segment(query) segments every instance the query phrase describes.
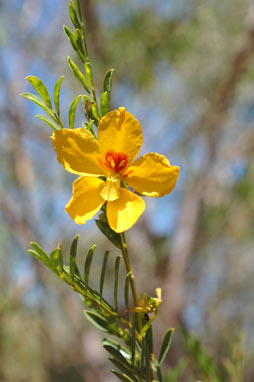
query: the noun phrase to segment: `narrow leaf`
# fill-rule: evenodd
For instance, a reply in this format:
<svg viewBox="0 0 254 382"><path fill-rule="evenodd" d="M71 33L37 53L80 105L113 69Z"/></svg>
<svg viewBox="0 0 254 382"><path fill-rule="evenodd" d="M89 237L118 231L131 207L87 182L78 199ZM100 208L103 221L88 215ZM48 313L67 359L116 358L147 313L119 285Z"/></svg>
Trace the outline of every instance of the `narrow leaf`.
<svg viewBox="0 0 254 382"><path fill-rule="evenodd" d="M72 32L67 26L63 25L63 28L66 35L70 41L71 44L74 50L77 51L77 47L75 42L73 33Z"/></svg>
<svg viewBox="0 0 254 382"><path fill-rule="evenodd" d="M75 9L73 4L71 0L69 3L69 12L70 18L74 26L74 27L79 28L81 28L80 22L79 21L78 16Z"/></svg>
<svg viewBox="0 0 254 382"><path fill-rule="evenodd" d="M93 311L84 310L85 315L92 324L101 330L108 333L118 337L121 338L121 334L119 328L118 322L116 321L115 317L110 316L104 317L98 313Z"/></svg>
<svg viewBox="0 0 254 382"><path fill-rule="evenodd" d="M82 61L85 62L86 60L86 54L84 48L82 39L80 30L76 28L74 32L73 37L75 44L77 48L77 52Z"/></svg>
<svg viewBox="0 0 254 382"><path fill-rule="evenodd" d="M72 242L70 252L69 264L70 270L70 275L72 280L74 280L74 276L77 269L76 261L77 249L78 240L80 235L76 235Z"/></svg>
<svg viewBox="0 0 254 382"><path fill-rule="evenodd" d="M106 251L104 255L103 264L101 273L100 282L100 296L102 299L103 290L105 275L107 264L109 253L109 251Z"/></svg>
<svg viewBox="0 0 254 382"><path fill-rule="evenodd" d="M109 95L107 91L103 92L105 93L102 93L100 101L100 109L102 117L109 111Z"/></svg>
<svg viewBox="0 0 254 382"><path fill-rule="evenodd" d="M114 291L114 298L115 310L118 311L118 286L119 270L120 260L120 256L117 256L115 262L115 269L114 274L115 274Z"/></svg>
<svg viewBox="0 0 254 382"><path fill-rule="evenodd" d="M76 112L77 105L82 96L83 95L80 95L76 97L70 106L69 111L69 128L72 129L74 128Z"/></svg>
<svg viewBox="0 0 254 382"><path fill-rule="evenodd" d="M149 353L152 354L153 352L153 338L152 327L150 326L146 332L145 335L146 340Z"/></svg>
<svg viewBox="0 0 254 382"><path fill-rule="evenodd" d="M112 78L114 70L115 69L110 69L106 72L104 80L104 91L107 91L110 97L112 85Z"/></svg>
<svg viewBox="0 0 254 382"><path fill-rule="evenodd" d="M54 267L51 261L51 260L47 254L37 243L33 242L30 243L30 245L35 249L30 249L27 251L39 260L48 268L52 271L57 274L57 272Z"/></svg>
<svg viewBox="0 0 254 382"><path fill-rule="evenodd" d="M131 339L131 359L132 365L134 365L135 359L136 340L136 323L135 325L136 319L136 313L134 313L133 316L132 328Z"/></svg>
<svg viewBox="0 0 254 382"><path fill-rule="evenodd" d="M145 337L142 337L141 350L140 365L140 370L142 374L144 370L144 364L146 349L146 342Z"/></svg>
<svg viewBox="0 0 254 382"><path fill-rule="evenodd" d="M125 304L126 318L128 322L129 320L129 286L130 282L131 272L129 272L126 276L124 288L124 292Z"/></svg>
<svg viewBox="0 0 254 382"><path fill-rule="evenodd" d="M34 76L27 76L26 78L31 84L41 97L47 106L51 109L52 109L52 106L50 97L46 87L43 83L38 77Z"/></svg>
<svg viewBox="0 0 254 382"><path fill-rule="evenodd" d="M134 380L127 376L123 374L121 374L114 370L111 370L112 373L120 380L124 382L134 382Z"/></svg>
<svg viewBox="0 0 254 382"><path fill-rule="evenodd" d="M100 116L99 116L97 108L95 103L93 103L90 105L90 109L92 120L93 118L96 122L100 120Z"/></svg>
<svg viewBox="0 0 254 382"><path fill-rule="evenodd" d="M151 381L150 376L150 355L148 349L148 348L146 345L145 352L145 370L146 382L150 382Z"/></svg>
<svg viewBox="0 0 254 382"><path fill-rule="evenodd" d="M128 368L128 367L132 366L130 364L124 357L120 352L119 350L112 346L108 345L103 345L104 349L108 352L116 359Z"/></svg>
<svg viewBox="0 0 254 382"><path fill-rule="evenodd" d="M166 332L164 337L162 343L158 360L160 365L162 364L167 354L172 342L172 338L174 331L174 329L168 329Z"/></svg>
<svg viewBox="0 0 254 382"><path fill-rule="evenodd" d="M41 257L35 250L29 249L28 252L29 253L35 257L35 258L41 262L49 269L53 272L58 275L58 273L55 269L52 263L50 262L46 259Z"/></svg>
<svg viewBox="0 0 254 382"><path fill-rule="evenodd" d="M82 17L80 4L80 0L74 0L75 4L78 14L80 20L82 20Z"/></svg>
<svg viewBox="0 0 254 382"><path fill-rule="evenodd" d="M77 66L72 60L69 56L68 59L69 66L72 71L74 75L81 83L87 92L90 93L90 91L88 83L86 79Z"/></svg>
<svg viewBox="0 0 254 382"><path fill-rule="evenodd" d="M118 248L121 249L120 236L119 234L118 234L109 227L108 223L102 220L103 219L98 219L96 220L95 221L97 226L104 235Z"/></svg>
<svg viewBox="0 0 254 382"><path fill-rule="evenodd" d="M116 350L120 351L120 352L126 360L130 359L130 354L127 349L126 349L122 346L116 342L111 339L104 338L102 341L103 345L108 345L115 348Z"/></svg>
<svg viewBox="0 0 254 382"><path fill-rule="evenodd" d="M46 116L42 114L40 114L35 117L43 121L49 125L49 126L55 130L61 130L60 126L53 121L53 120Z"/></svg>
<svg viewBox="0 0 254 382"><path fill-rule="evenodd" d="M85 66L86 77L89 84L92 89L93 87L93 81L92 74L92 70L90 62L86 62L84 66Z"/></svg>
<svg viewBox="0 0 254 382"><path fill-rule="evenodd" d="M39 106L45 111L46 111L48 115L50 115L53 120L57 123L59 123L58 122L52 111L41 99L33 94L29 93L24 93L20 95L27 99L28 99L33 102Z"/></svg>
<svg viewBox="0 0 254 382"><path fill-rule="evenodd" d="M60 115L60 107L59 102L60 94L60 90L61 86L64 76L61 76L57 81L54 88L54 102L57 114L58 114L59 117Z"/></svg>
<svg viewBox="0 0 254 382"><path fill-rule="evenodd" d="M54 249L50 254L50 258L53 265L58 272L61 273L63 272L63 260L61 248L61 245L59 244L58 248Z"/></svg>
<svg viewBox="0 0 254 382"><path fill-rule="evenodd" d="M84 310L84 313L88 321L94 325L97 328L105 332L109 333L107 326L107 322L104 317L103 317L97 313L92 311L86 310Z"/></svg>
<svg viewBox="0 0 254 382"><path fill-rule="evenodd" d="M134 375L134 371L131 369L130 368L130 364L128 368L116 359L112 358L109 358L110 361L124 374L130 378L135 382L139 382L139 379Z"/></svg>
<svg viewBox="0 0 254 382"><path fill-rule="evenodd" d="M90 249L88 253L85 261L84 272L84 280L85 286L87 289L88 285L89 275L92 261L94 253L96 246L97 245L93 245Z"/></svg>

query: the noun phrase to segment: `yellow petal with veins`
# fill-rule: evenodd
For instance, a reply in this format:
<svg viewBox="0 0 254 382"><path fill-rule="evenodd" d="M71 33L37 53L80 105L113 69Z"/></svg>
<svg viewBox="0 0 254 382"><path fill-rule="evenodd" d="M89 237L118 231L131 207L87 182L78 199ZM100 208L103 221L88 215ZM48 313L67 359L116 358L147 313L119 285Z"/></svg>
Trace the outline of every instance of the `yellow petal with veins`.
<svg viewBox="0 0 254 382"><path fill-rule="evenodd" d="M110 227L117 233L123 232L127 230L133 226L136 222L145 209L145 204L143 200L132 192L126 189L120 188L120 192L118 200L113 201L109 201L107 204L107 216Z"/></svg>
<svg viewBox="0 0 254 382"><path fill-rule="evenodd" d="M143 141L142 134L142 129L140 123L135 119L133 115L125 111L125 108L119 108L119 112L118 109L108 113L100 120L98 128L98 137L99 149L102 155L105 156L105 154L113 149L115 153L120 153L127 154L129 164L135 159L139 152Z"/></svg>
<svg viewBox="0 0 254 382"><path fill-rule="evenodd" d="M107 201L113 201L119 198L120 183L120 179L118 179L108 178L101 190L100 194L103 199Z"/></svg>
<svg viewBox="0 0 254 382"><path fill-rule="evenodd" d="M175 186L178 178L179 172L179 167L175 166L171 166L168 160L165 156L154 153L149 153L139 158L128 168L127 172L128 176L124 179L134 190L143 195L146 196L160 197L170 193Z"/></svg>
<svg viewBox="0 0 254 382"><path fill-rule="evenodd" d="M64 129L54 132L52 136L53 143L57 156L58 160L65 168L69 172L81 175L100 176L106 173L100 165L98 160L99 154L98 142L94 137L91 132L83 128L71 129Z"/></svg>
<svg viewBox="0 0 254 382"><path fill-rule="evenodd" d="M88 220L93 218L93 217L100 209L105 202L105 201L100 195L101 188L105 182L99 178L87 177L80 177L74 181L73 186L73 196L65 208L66 211L74 221L78 224L84 224Z"/></svg>

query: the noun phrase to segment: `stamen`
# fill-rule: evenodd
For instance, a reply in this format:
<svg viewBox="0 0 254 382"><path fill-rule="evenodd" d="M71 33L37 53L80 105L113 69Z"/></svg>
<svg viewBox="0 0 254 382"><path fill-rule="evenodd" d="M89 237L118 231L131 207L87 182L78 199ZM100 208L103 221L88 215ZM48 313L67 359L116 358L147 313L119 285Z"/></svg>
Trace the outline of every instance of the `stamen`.
<svg viewBox="0 0 254 382"><path fill-rule="evenodd" d="M126 167L128 163L128 158L127 154L122 153L118 153L113 150L111 150L107 152L105 156L105 161L104 163L107 168L114 173L118 174L122 172Z"/></svg>

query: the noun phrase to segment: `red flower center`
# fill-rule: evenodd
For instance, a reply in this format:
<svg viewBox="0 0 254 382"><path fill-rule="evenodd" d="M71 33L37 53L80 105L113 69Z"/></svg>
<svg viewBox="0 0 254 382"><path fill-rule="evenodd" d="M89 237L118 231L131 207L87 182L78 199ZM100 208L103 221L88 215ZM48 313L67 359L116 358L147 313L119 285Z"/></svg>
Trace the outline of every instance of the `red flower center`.
<svg viewBox="0 0 254 382"><path fill-rule="evenodd" d="M105 162L104 162L107 168L111 170L113 172L117 174L123 172L123 171L126 167L128 163L128 158L127 154L115 152L115 151L111 149L111 150L108 151L105 156Z"/></svg>

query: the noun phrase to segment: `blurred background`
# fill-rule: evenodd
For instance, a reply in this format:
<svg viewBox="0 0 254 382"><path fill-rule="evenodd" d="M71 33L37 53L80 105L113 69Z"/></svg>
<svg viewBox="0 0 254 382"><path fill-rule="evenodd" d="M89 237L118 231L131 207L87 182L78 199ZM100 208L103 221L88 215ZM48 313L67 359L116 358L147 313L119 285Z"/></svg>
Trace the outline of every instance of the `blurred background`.
<svg viewBox="0 0 254 382"><path fill-rule="evenodd" d="M146 198L146 210L139 222L127 235L134 271L138 280L138 290L153 295L155 288L162 287L164 300L155 331L158 342L168 327L178 327L177 332L194 333L224 376L222 381L254 381L254 234L254 171L253 167L254 125L254 4L252 0L92 0L81 0L86 23L88 43L98 94L102 92L103 77L107 69L114 68L112 108L123 106L141 122L144 134L142 153L154 151L167 155L172 164L181 166L180 178L172 194L162 199ZM70 197L74 176L66 172L58 162L50 141L51 129L35 117L41 110L18 94L33 90L24 78L28 75L35 75L42 79L51 93L58 76L64 75L61 98L62 120L67 121L68 108L73 98L83 91L67 66L67 55L79 62L62 30L62 23L70 27L67 0L1 0L0 5L0 296L0 382L36 382L81 381L110 382L116 380L108 371L110 367L100 343L100 334L86 322L82 312L83 306L78 296L27 253L30 241L36 241L49 252L61 241L67 258L71 239L80 232L79 258L80 264L89 247L96 242L97 248L92 273L96 275L101 264L103 251L110 248L112 268L117 251L98 231L93 220L84 226L77 226L63 210ZM177 333L167 359L168 381L187 382L203 378L195 366L190 350ZM81 124L83 118L81 106L75 127ZM113 281L109 276L107 282L109 300ZM240 378L244 366L244 378Z"/></svg>

